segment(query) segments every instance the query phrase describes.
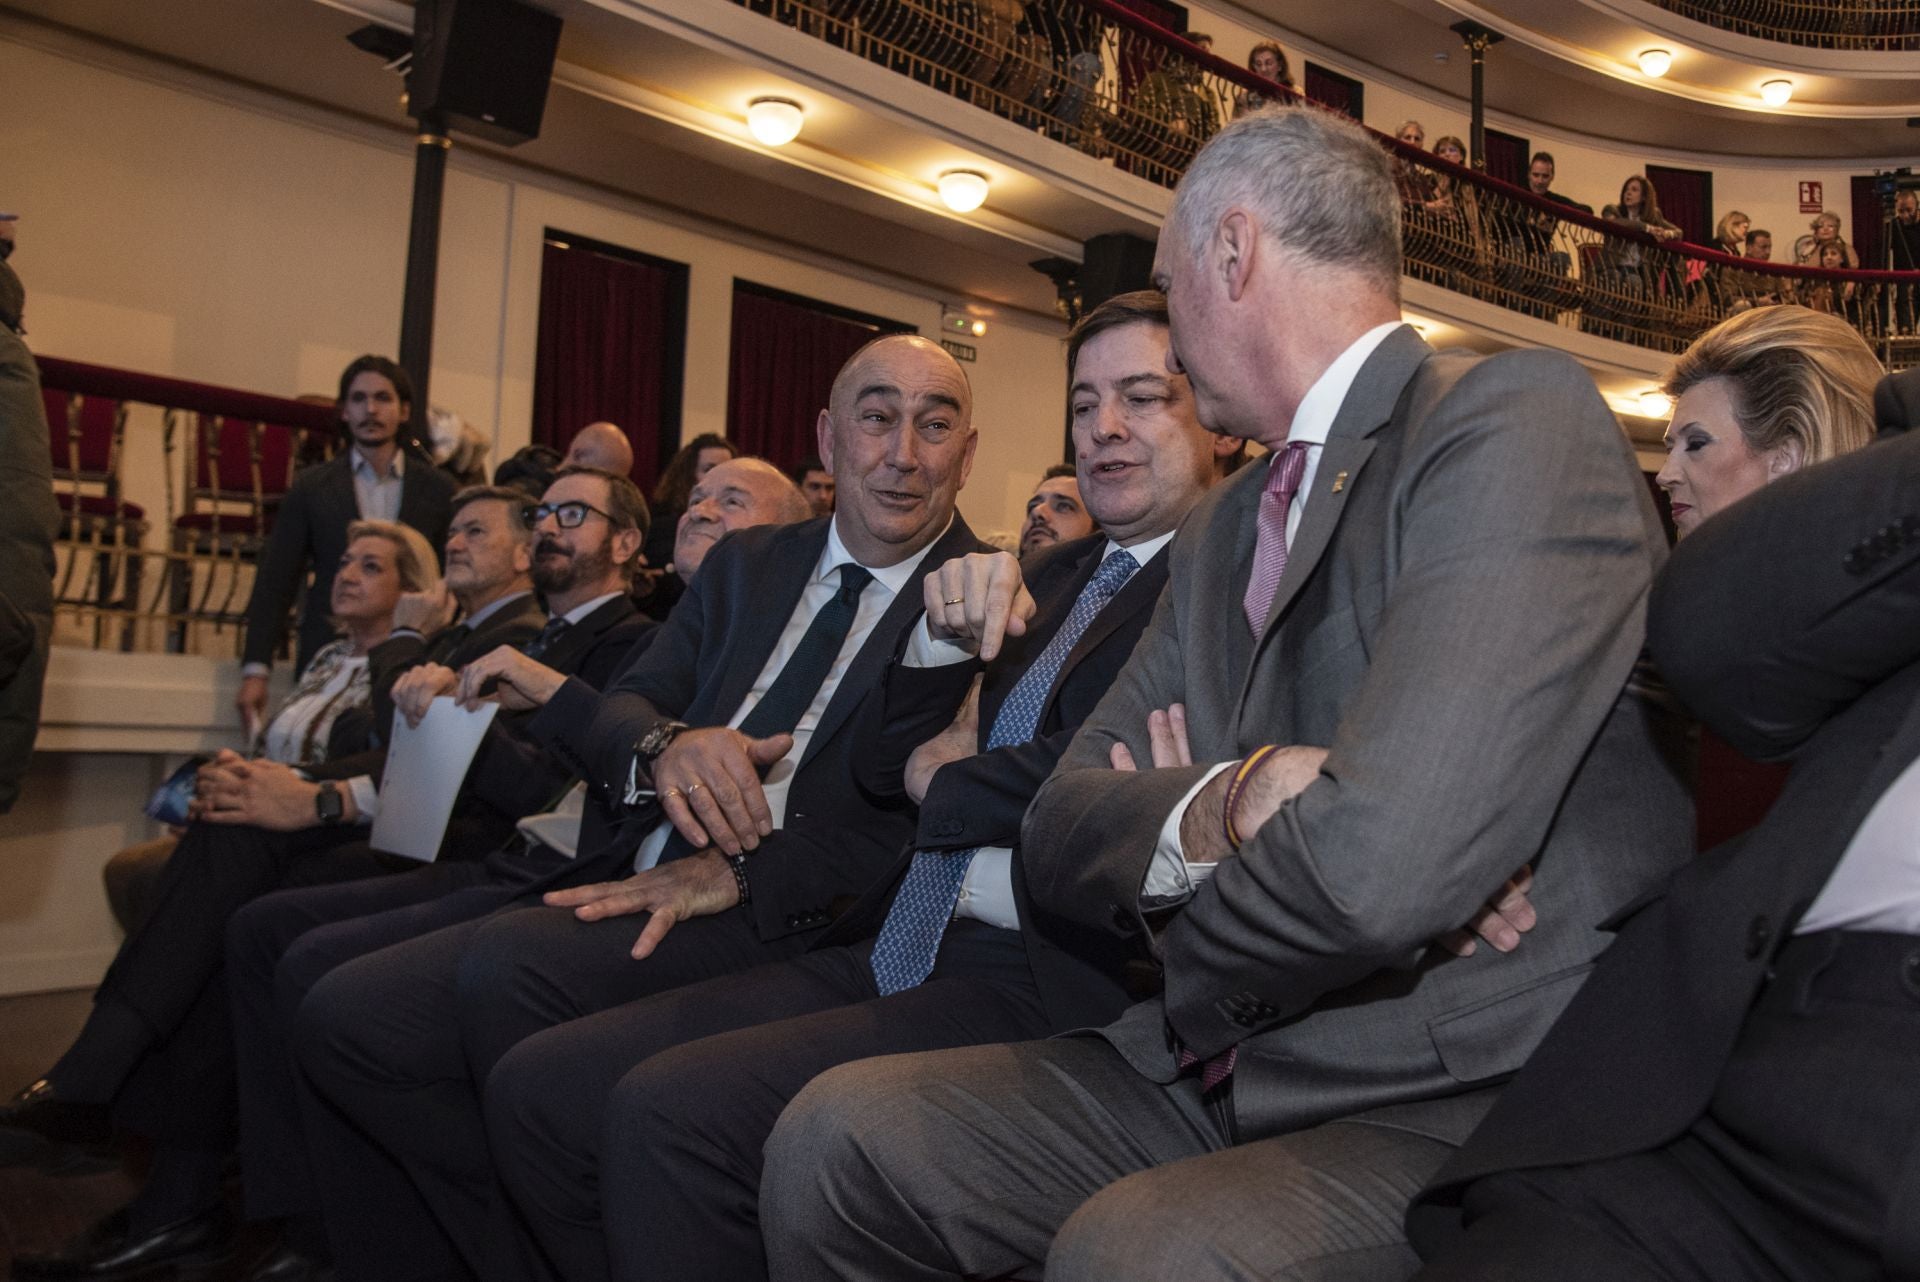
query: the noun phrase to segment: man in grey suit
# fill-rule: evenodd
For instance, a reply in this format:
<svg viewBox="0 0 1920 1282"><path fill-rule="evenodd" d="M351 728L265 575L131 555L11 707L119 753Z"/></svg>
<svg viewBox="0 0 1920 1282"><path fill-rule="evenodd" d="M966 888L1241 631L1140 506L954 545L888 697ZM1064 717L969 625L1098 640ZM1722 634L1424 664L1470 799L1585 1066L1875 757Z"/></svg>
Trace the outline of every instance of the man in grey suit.
<svg viewBox="0 0 1920 1282"><path fill-rule="evenodd" d="M1399 1224L1408 1198L1467 1134L1578 986L1608 938L1597 926L1690 854L1691 809L1676 760L1682 722L1634 679L1647 591L1665 544L1625 440L1583 371L1556 353L1437 354L1399 321L1397 204L1387 158L1361 129L1324 111L1281 108L1241 119L1208 144L1183 181L1154 266L1173 316L1173 365L1190 375L1203 423L1269 446L1272 460L1216 488L1181 529L1155 622L1030 809L1021 835L1035 901L1090 931L1155 939L1165 988L1096 1035L869 1061L825 1073L792 1103L769 1142L761 1211L776 1278L1030 1275L1044 1260L1049 1278L1398 1277L1416 1266ZM1461 955L1427 945L1529 863L1540 922L1520 949Z"/></svg>

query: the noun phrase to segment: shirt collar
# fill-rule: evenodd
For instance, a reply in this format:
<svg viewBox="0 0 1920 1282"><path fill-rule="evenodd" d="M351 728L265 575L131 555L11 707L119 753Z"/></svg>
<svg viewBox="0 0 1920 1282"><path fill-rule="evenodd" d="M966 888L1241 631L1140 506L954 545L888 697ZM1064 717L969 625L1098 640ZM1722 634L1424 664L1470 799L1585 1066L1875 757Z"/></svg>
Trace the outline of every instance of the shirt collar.
<svg viewBox="0 0 1920 1282"><path fill-rule="evenodd" d="M1378 346L1405 322L1395 321L1376 326L1360 336L1328 366L1302 399L1288 433L1288 443L1299 441L1312 445L1324 445L1332 426L1362 367Z"/></svg>
<svg viewBox="0 0 1920 1282"><path fill-rule="evenodd" d="M832 581L837 585L838 579L834 572L842 565L850 563L859 564L858 559L848 550L838 534L837 521L829 520L827 541L817 562L814 574L814 582ZM947 531L943 529L942 533L915 554L893 565L882 567L863 566L892 594L896 595L914 576L920 564L932 547Z"/></svg>
<svg viewBox="0 0 1920 1282"><path fill-rule="evenodd" d="M463 621L470 630L476 628L489 618L498 613L504 608L530 595L530 591L520 591L499 598L478 610Z"/></svg>
<svg viewBox="0 0 1920 1282"><path fill-rule="evenodd" d="M403 477L405 449L396 449L386 475L382 476L375 473L372 465L358 448L349 447L350 467L357 474L376 481Z"/></svg>
<svg viewBox="0 0 1920 1282"><path fill-rule="evenodd" d="M604 604L622 595L618 590L601 595L572 609L562 616L569 625L577 624Z"/></svg>
<svg viewBox="0 0 1920 1282"><path fill-rule="evenodd" d="M1139 567L1144 567L1174 536L1177 530L1169 530L1162 534L1124 548L1115 541L1109 538L1103 551L1103 560L1117 550L1126 550Z"/></svg>

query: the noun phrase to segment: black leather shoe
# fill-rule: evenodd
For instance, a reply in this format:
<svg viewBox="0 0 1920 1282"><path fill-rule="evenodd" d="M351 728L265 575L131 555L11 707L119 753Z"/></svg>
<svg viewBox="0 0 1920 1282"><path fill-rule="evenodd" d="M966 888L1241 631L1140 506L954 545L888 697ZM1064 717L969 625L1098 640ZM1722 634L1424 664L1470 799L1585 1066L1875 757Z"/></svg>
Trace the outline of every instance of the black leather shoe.
<svg viewBox="0 0 1920 1282"><path fill-rule="evenodd" d="M113 1121L105 1104L78 1104L57 1097L51 1083L43 1077L0 1106L0 1164L7 1167L41 1159L52 1145L83 1148L89 1144L105 1144L113 1135Z"/></svg>
<svg viewBox="0 0 1920 1282"><path fill-rule="evenodd" d="M74 1282L127 1282L177 1273L184 1278L193 1270L217 1265L229 1256L234 1235L233 1219L223 1203L140 1236L130 1235L126 1207L109 1214L72 1241L52 1253L18 1255L12 1264L12 1277L19 1282Z"/></svg>
<svg viewBox="0 0 1920 1282"><path fill-rule="evenodd" d="M332 1282L336 1274L333 1267L282 1244L257 1263L243 1278L243 1282Z"/></svg>

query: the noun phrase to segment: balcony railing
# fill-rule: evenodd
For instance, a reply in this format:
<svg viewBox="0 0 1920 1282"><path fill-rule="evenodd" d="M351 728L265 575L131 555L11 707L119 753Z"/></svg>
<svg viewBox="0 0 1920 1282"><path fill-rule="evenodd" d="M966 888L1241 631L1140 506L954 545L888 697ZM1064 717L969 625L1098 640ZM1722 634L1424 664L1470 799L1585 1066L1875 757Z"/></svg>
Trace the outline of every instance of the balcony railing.
<svg viewBox="0 0 1920 1282"><path fill-rule="evenodd" d="M49 427L55 494L62 514L57 541L55 642L110 649L199 653L237 653L255 562L297 465L325 458L339 437L333 404L315 404L43 356L39 362Z"/></svg>
<svg viewBox="0 0 1920 1282"><path fill-rule="evenodd" d="M736 0L745 7L1164 187L1173 188L1200 147L1231 119L1268 102L1300 101L1296 92L1211 55L1112 0ZM1822 271L1739 260L1582 213L1380 135L1381 145L1393 153L1402 199L1406 275L1539 319L1657 351L1676 352L1721 318L1752 306L1793 301L1841 315L1860 329L1892 369L1920 363L1914 311L1920 273Z"/></svg>
<svg viewBox="0 0 1920 1282"><path fill-rule="evenodd" d="M1893 52L1920 49L1920 0L1651 0L1662 9L1710 26L1741 35L1812 48L1858 51Z"/></svg>

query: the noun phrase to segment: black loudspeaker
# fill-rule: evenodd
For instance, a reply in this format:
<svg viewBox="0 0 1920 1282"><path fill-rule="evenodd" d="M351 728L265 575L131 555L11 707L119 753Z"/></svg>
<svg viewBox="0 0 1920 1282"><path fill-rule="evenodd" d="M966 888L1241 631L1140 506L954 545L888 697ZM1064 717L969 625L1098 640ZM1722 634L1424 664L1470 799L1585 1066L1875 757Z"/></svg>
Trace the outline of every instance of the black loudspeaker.
<svg viewBox="0 0 1920 1282"><path fill-rule="evenodd" d="M1128 233L1108 233L1091 238L1083 245L1083 259L1077 280L1083 314L1091 311L1101 303L1119 294L1150 288L1155 246L1153 242Z"/></svg>
<svg viewBox="0 0 1920 1282"><path fill-rule="evenodd" d="M538 137L562 25L561 18L519 0L418 0L415 10L414 52L409 79L409 110L418 121L435 121L508 147Z"/></svg>

